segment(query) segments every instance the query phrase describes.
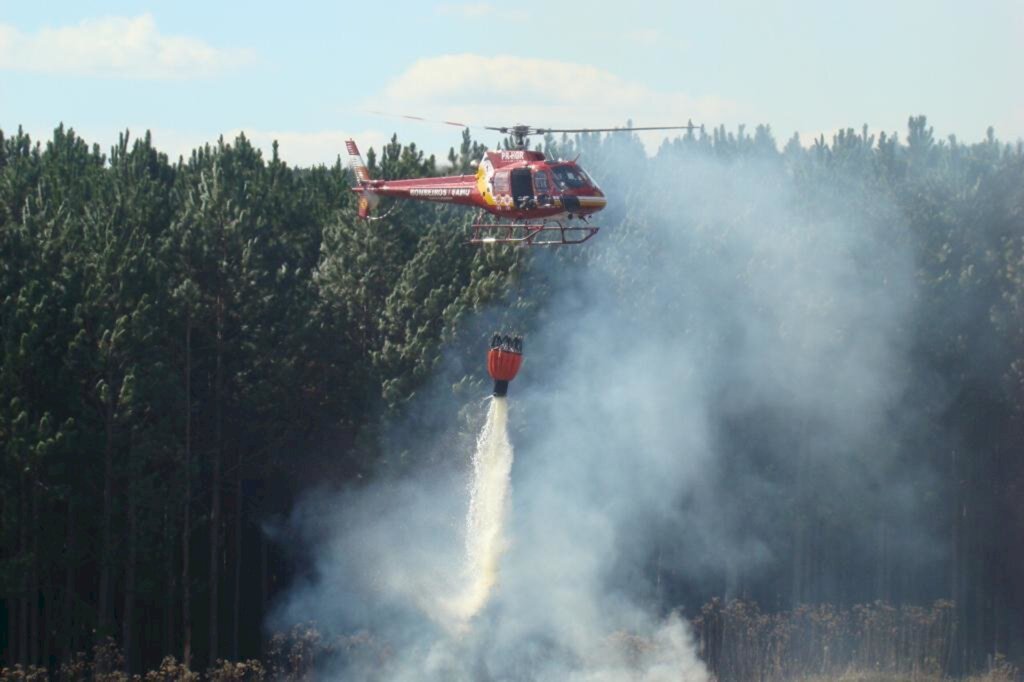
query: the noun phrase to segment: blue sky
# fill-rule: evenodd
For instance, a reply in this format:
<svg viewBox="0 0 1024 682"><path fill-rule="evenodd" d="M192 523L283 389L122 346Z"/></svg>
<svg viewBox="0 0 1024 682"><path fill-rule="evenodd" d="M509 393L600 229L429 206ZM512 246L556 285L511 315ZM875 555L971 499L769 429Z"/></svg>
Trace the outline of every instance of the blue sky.
<svg viewBox="0 0 1024 682"><path fill-rule="evenodd" d="M300 165L333 161L349 134L366 146L378 145L393 132L442 154L459 139L459 130L370 115L372 109L488 125L524 123L541 126L666 125L694 121L712 126L769 123L780 142L799 131L802 141L849 126L904 133L907 116L924 112L939 135L956 134L961 140L980 140L990 124L1002 140L1024 139L1024 0L803 2L416 2L118 2L0 1L0 127L6 132L22 125L35 136L46 136L61 121L108 147L121 129L152 130L157 146L175 155L242 129L265 149L277 137L284 159ZM661 138L654 133L644 139L652 152ZM477 136L492 146L498 137L482 132Z"/></svg>

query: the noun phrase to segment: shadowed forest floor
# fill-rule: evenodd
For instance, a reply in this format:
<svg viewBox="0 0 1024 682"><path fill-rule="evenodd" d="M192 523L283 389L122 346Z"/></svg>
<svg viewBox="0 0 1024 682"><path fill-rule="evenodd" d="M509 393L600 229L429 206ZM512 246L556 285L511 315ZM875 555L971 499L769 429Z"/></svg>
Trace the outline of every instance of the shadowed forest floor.
<svg viewBox="0 0 1024 682"><path fill-rule="evenodd" d="M792 678L803 682L938 682L957 678L926 675L896 675L890 674L852 671L837 677L833 676L820 676L801 678ZM965 682L1015 682L1019 677L1012 669L1006 668L981 675L977 675L961 678Z"/></svg>
<svg viewBox="0 0 1024 682"><path fill-rule="evenodd" d="M956 663L957 622L953 603L940 600L928 608L875 602L846 609L827 604L802 606L789 611L765 614L755 603L739 600L725 601L714 599L701 608L700 615L692 618L694 643L714 682L938 682L944 680L971 682L1024 682L1021 670L998 654L974 669L974 674L961 676L947 674ZM90 656L82 653L50 672L46 668L17 666L0 670L0 682L26 682L92 680L107 682L160 682L208 680L212 682L261 682L265 680L301 681L323 679L322 670L335 661L358 659L385 673L393 653L388 644L366 631L333 636L323 633L314 623L305 623L270 638L263 661L219 662L202 673L189 670L171 655L165 658L159 668L143 674L127 675L123 654L112 639L93 648ZM602 644L630 661L657 646L654 642L631 633L613 631Z"/></svg>

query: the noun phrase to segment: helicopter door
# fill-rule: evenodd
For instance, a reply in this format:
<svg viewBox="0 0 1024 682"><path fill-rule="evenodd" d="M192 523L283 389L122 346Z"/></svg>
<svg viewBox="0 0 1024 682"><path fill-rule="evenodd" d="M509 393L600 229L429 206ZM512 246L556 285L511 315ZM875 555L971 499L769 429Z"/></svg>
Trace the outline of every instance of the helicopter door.
<svg viewBox="0 0 1024 682"><path fill-rule="evenodd" d="M508 171L499 171L494 174L493 181L493 192L498 204L499 209L504 209L511 206L511 201L509 183L509 175Z"/></svg>
<svg viewBox="0 0 1024 682"><path fill-rule="evenodd" d="M533 175L534 189L538 206L549 206L553 203L551 198L547 173L543 170L536 170Z"/></svg>
<svg viewBox="0 0 1024 682"><path fill-rule="evenodd" d="M532 174L528 168L515 169L510 172L511 180L511 190L516 208L524 209L532 207L534 203Z"/></svg>

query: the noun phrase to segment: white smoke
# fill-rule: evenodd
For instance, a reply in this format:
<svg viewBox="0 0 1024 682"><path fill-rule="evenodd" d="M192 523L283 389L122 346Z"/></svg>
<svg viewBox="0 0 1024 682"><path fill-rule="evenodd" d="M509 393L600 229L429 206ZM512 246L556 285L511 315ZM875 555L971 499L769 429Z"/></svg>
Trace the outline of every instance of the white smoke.
<svg viewBox="0 0 1024 682"><path fill-rule="evenodd" d="M897 214L878 201L865 213L862 190L836 183L836 188L802 188L781 165L710 158L704 151L674 156L671 150L632 166L611 149L606 167L581 158L619 205L606 211L602 232L580 252L536 253L520 284L532 299L547 301L541 321L529 332L526 369L511 387L514 409L508 424L517 455L510 479L514 504L507 507L503 492L476 498L470 518L507 519L465 530L470 447L453 447L454 439L436 432L423 435L416 454L429 462L399 480L382 480L357 492L311 497L295 519L317 561L311 580L294 588L270 627L313 619L333 633L365 629L386 642L390 655L382 665L350 652L336 661L337 671L357 680L706 680L687 621L671 609L697 610L687 594L740 592L744 581L788 559L777 553L793 516L781 491L798 470L814 472L807 488L833 492L837 519L850 519L851 556L860 542L854 514L873 505L906 520L914 502L877 487L877 480L892 473L904 379L906 319L911 310L913 265L904 246L895 241ZM421 422L457 427L449 388L467 369L459 367L421 395ZM466 593L466 541L473 547L468 573L479 581ZM453 613L462 613L466 628L450 628ZM468 595L463 608L452 609L452 595ZM477 340L482 374L486 340Z"/></svg>

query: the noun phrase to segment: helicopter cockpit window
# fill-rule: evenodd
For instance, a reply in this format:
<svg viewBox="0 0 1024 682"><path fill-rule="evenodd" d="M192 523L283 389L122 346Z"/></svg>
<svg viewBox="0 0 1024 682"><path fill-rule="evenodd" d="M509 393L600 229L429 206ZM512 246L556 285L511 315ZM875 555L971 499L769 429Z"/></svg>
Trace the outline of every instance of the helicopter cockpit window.
<svg viewBox="0 0 1024 682"><path fill-rule="evenodd" d="M543 171L539 170L534 172L534 188L537 195L547 194L549 191L547 175Z"/></svg>
<svg viewBox="0 0 1024 682"><path fill-rule="evenodd" d="M589 186L589 182L584 174L576 168L568 165L563 165L559 166L553 166L551 169L554 175L555 181L560 189L577 189Z"/></svg>
<svg viewBox="0 0 1024 682"><path fill-rule="evenodd" d="M500 172L496 172L493 179L494 192L500 194L507 194L509 191L509 175L507 171L502 171Z"/></svg>

